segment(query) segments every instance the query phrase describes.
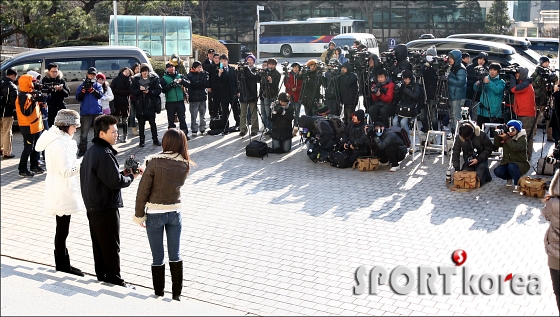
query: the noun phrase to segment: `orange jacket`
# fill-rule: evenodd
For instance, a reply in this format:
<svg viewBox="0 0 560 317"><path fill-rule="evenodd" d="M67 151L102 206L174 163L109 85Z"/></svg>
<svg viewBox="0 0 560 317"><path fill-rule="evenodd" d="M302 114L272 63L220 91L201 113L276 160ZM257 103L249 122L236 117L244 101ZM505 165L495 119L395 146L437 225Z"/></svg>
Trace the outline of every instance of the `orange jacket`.
<svg viewBox="0 0 560 317"><path fill-rule="evenodd" d="M34 100L31 93L34 91L33 84L33 76L25 74L20 77L18 81L20 92L16 100L16 110L18 122L22 135L26 135L38 133L44 129L42 117L40 109L40 103Z"/></svg>

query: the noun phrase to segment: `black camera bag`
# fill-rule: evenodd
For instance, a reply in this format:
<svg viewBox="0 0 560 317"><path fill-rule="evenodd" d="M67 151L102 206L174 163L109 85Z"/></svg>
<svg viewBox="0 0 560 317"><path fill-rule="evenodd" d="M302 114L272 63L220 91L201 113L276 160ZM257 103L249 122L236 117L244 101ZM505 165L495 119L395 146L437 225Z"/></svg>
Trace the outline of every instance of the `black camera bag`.
<svg viewBox="0 0 560 317"><path fill-rule="evenodd" d="M348 168L352 166L352 162L350 162L350 159L348 155L344 152L337 151L335 152L331 152L329 156L330 165L334 167L341 168Z"/></svg>
<svg viewBox="0 0 560 317"><path fill-rule="evenodd" d="M262 159L263 159L265 155L268 157L268 148L267 143L260 141L251 141L246 147L246 156L251 157L258 157Z"/></svg>

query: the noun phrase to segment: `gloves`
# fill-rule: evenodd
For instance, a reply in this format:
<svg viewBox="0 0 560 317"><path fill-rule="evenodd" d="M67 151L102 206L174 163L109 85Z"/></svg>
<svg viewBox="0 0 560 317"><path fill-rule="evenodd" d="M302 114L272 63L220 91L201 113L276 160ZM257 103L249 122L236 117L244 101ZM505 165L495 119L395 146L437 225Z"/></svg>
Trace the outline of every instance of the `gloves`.
<svg viewBox="0 0 560 317"><path fill-rule="evenodd" d="M87 91L90 93L94 92L93 91L93 88L89 88Z"/></svg>

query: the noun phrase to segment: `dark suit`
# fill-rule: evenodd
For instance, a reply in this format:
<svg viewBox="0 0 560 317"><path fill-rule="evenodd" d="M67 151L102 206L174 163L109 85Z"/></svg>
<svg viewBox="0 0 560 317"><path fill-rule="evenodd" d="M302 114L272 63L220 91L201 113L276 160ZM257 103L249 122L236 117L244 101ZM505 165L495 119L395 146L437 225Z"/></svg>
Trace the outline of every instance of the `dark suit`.
<svg viewBox="0 0 560 317"><path fill-rule="evenodd" d="M218 84L217 89L217 97L214 93L214 100L218 99L221 107L222 114L226 116L229 112L229 106L231 105L237 128L240 126L240 110L239 105L237 101L237 84L236 71L233 67L229 66L224 68L224 70L220 76L217 76L217 80Z"/></svg>

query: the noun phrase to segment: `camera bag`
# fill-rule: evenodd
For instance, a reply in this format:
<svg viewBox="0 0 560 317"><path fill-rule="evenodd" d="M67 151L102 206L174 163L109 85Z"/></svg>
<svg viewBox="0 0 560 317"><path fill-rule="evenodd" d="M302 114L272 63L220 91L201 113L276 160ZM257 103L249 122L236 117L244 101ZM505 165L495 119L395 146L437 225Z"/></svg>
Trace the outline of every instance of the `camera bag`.
<svg viewBox="0 0 560 317"><path fill-rule="evenodd" d="M331 152L329 156L330 165L334 167L341 168L346 168L351 167L352 163L351 163L348 155L344 152L337 151L335 152Z"/></svg>
<svg viewBox="0 0 560 317"><path fill-rule="evenodd" d="M408 118L412 118L416 116L416 105L407 105L399 104L397 107L397 115L400 117Z"/></svg>
<svg viewBox="0 0 560 317"><path fill-rule="evenodd" d="M352 169L358 168L359 171L367 171L378 170L379 160L377 157L373 156L361 156L363 157L358 157L357 159L352 166Z"/></svg>
<svg viewBox="0 0 560 317"><path fill-rule="evenodd" d="M476 171L455 171L453 176L454 180L454 188L465 189L475 189L480 187L480 181L478 178Z"/></svg>
<svg viewBox="0 0 560 317"><path fill-rule="evenodd" d="M251 157L258 157L262 159L263 159L265 155L268 157L268 148L267 143L260 141L251 141L246 147L246 156Z"/></svg>
<svg viewBox="0 0 560 317"><path fill-rule="evenodd" d="M537 169L536 173L539 175L554 175L554 165L546 162L546 158L539 158L537 164Z"/></svg>
<svg viewBox="0 0 560 317"><path fill-rule="evenodd" d="M210 129L213 130L223 130L219 132L223 132L224 129L227 121L227 118L224 117L220 115L219 116L213 117L211 117L210 122Z"/></svg>
<svg viewBox="0 0 560 317"><path fill-rule="evenodd" d="M518 183L520 188L520 193L524 195L533 197L540 198L544 197L546 190L546 182L540 178L533 178L529 176L525 176L520 179Z"/></svg>

